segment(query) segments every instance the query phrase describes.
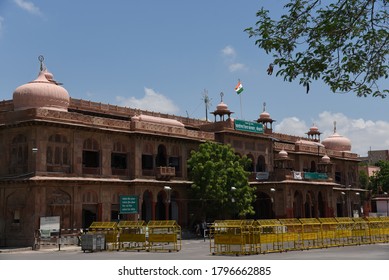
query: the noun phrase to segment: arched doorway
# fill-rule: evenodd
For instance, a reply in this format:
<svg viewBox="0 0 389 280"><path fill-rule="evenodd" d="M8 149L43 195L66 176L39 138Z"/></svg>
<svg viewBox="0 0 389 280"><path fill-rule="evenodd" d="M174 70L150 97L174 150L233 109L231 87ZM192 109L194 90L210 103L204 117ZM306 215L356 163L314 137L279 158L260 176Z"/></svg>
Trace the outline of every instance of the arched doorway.
<svg viewBox="0 0 389 280"><path fill-rule="evenodd" d="M146 191L143 193L142 208L142 221L143 219L146 223L152 220L152 194L150 191Z"/></svg>
<svg viewBox="0 0 389 280"><path fill-rule="evenodd" d="M156 220L166 220L166 209L165 207L166 195L164 191L160 191L157 196L157 202L155 206L155 216Z"/></svg>
<svg viewBox="0 0 389 280"><path fill-rule="evenodd" d="M85 228L89 228L92 223L92 222L97 221L102 217L99 217L99 209L98 198L97 194L93 191L86 191L82 196L82 227ZM101 206L100 209L101 211Z"/></svg>
<svg viewBox="0 0 389 280"><path fill-rule="evenodd" d="M325 201L324 200L321 192L319 192L318 197L318 215L316 215L320 218L321 217L326 217L325 205Z"/></svg>
<svg viewBox="0 0 389 280"><path fill-rule="evenodd" d="M305 205L305 213L304 217L306 218L310 218L315 217L315 212L313 198L313 194L309 192L306 194Z"/></svg>
<svg viewBox="0 0 389 280"><path fill-rule="evenodd" d="M299 218L303 217L303 200L302 193L299 191L295 191L294 195L293 206L293 213L295 218Z"/></svg>
<svg viewBox="0 0 389 280"><path fill-rule="evenodd" d="M253 209L254 207L255 214L250 216L249 218L256 219L267 219L274 218L273 205L273 203L271 197L267 194L263 192L257 192L256 195L256 200L252 203Z"/></svg>

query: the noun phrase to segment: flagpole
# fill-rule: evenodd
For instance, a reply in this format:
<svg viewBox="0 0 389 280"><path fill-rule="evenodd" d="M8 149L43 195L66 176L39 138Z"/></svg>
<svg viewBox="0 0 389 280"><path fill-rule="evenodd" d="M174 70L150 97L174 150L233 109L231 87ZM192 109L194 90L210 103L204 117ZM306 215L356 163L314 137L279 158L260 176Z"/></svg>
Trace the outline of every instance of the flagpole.
<svg viewBox="0 0 389 280"><path fill-rule="evenodd" d="M243 121L243 116L242 105L242 101L241 94L239 94L240 98L240 104L241 118Z"/></svg>

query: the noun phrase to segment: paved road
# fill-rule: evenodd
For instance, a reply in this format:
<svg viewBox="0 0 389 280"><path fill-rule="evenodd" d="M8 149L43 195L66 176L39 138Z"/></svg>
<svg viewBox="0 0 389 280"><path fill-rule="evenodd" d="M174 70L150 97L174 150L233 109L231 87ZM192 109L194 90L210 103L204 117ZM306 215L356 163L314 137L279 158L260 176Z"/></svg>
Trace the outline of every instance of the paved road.
<svg viewBox="0 0 389 280"><path fill-rule="evenodd" d="M315 249L300 251L292 251L280 253L273 253L254 255L235 256L223 255L211 255L209 246L210 246L209 240L205 241L201 240L182 240L182 249L178 252L170 252L121 251L83 252L80 247L75 246L69 247L63 246L59 252L57 248L46 248L38 251L26 250L25 251L1 250L0 256L0 260L228 260L318 260L389 260L389 243L354 246L338 247L323 249Z"/></svg>

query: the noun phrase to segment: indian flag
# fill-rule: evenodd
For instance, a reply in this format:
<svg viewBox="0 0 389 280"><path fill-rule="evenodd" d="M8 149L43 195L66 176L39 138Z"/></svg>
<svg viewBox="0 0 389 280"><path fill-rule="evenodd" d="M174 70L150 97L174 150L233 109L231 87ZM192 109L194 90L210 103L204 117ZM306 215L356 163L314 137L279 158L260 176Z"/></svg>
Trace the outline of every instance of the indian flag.
<svg viewBox="0 0 389 280"><path fill-rule="evenodd" d="M236 93L239 94L244 90L243 87L242 83L239 81L235 88Z"/></svg>

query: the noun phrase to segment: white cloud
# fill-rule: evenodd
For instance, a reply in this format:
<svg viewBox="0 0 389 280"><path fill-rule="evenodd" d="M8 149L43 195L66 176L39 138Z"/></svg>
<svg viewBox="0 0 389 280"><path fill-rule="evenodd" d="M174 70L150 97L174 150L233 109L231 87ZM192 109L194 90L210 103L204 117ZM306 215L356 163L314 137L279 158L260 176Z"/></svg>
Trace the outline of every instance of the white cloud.
<svg viewBox="0 0 389 280"><path fill-rule="evenodd" d="M117 96L116 99L119 104L118 105L139 109L172 114L176 114L179 112L179 108L172 101L162 94L155 92L153 89L145 88L145 95L141 99L137 99L133 97L126 98L121 96Z"/></svg>
<svg viewBox="0 0 389 280"><path fill-rule="evenodd" d="M22 9L32 14L36 15L40 15L42 14L39 8L33 3L29 1L23 0L14 0L14 1L18 7L19 6Z"/></svg>
<svg viewBox="0 0 389 280"><path fill-rule="evenodd" d="M375 150L389 150L389 122L383 121L379 121L365 120L360 118L356 119L353 119L341 113L335 113L324 111L318 115L318 119L313 122L318 128L321 133L322 131L321 140L323 140L334 133L334 121L336 121L336 131L337 133L350 139L352 144L352 152L365 156L370 149ZM308 125L296 117L290 117L282 120L274 127L274 131L281 133L304 137L306 137L306 133L312 125L312 123Z"/></svg>
<svg viewBox="0 0 389 280"><path fill-rule="evenodd" d="M233 63L229 65L228 68L230 72L233 72L246 69L246 66L244 64L240 63Z"/></svg>
<svg viewBox="0 0 389 280"><path fill-rule="evenodd" d="M222 55L227 66L229 71L232 72L234 72L247 69L247 67L243 64L236 61L236 58L237 54L235 50L232 46L228 45L221 50Z"/></svg>
<svg viewBox="0 0 389 280"><path fill-rule="evenodd" d="M231 46L227 45L229 46L227 46L221 50L223 56L233 58L235 58L236 54L236 53L235 49Z"/></svg>

